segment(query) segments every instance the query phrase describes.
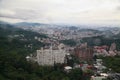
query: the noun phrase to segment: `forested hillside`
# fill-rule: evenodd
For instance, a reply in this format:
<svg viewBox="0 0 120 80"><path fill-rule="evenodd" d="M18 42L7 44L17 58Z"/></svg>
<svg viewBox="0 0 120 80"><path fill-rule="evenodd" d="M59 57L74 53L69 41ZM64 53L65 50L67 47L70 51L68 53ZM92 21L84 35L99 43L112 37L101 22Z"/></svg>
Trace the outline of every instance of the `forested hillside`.
<svg viewBox="0 0 120 80"><path fill-rule="evenodd" d="M120 38L117 34L116 36L114 36L110 38L105 38L104 36L100 36L92 37L84 38L80 41L83 42L87 42L89 46L95 46L106 45L110 46L112 43L116 43L117 47L117 50L120 50Z"/></svg>
<svg viewBox="0 0 120 80"><path fill-rule="evenodd" d="M84 76L82 70L80 69L76 69L72 70L69 74L66 74L63 69L63 65L55 64L54 67L46 66L38 66L38 64L36 63L31 62L27 62L25 58L26 56L27 55L36 51L36 49L40 48L41 47L45 44L35 40L34 37L37 36L45 38L47 38L47 36L43 34L39 34L34 32L22 30L22 29L15 28L14 26L7 24L0 24L0 80L81 80L85 80L89 77L82 77ZM33 45L30 45L31 44ZM28 46L29 45L31 46Z"/></svg>

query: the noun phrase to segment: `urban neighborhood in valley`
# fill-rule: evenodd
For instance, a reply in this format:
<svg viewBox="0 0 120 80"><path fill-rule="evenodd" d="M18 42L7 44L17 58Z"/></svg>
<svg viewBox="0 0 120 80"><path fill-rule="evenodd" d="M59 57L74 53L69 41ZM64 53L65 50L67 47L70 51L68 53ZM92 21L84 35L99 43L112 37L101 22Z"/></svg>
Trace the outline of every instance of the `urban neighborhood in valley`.
<svg viewBox="0 0 120 80"><path fill-rule="evenodd" d="M86 1L80 0L76 1L72 0L68 1L69 0L63 0L59 1L55 0L17 0L19 1L14 0L8 1L10 0L0 0L0 80L120 80L120 22L120 1L118 0L89 0L84 0Z"/></svg>

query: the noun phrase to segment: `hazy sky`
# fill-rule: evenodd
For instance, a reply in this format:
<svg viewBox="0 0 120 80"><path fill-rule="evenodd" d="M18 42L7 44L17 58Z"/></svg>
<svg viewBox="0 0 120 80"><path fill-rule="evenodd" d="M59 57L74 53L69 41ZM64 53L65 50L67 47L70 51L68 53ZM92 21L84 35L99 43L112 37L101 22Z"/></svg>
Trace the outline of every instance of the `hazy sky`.
<svg viewBox="0 0 120 80"><path fill-rule="evenodd" d="M120 0L0 0L0 20L11 22L24 22L22 21L31 22L50 23L57 23L74 24L120 24Z"/></svg>

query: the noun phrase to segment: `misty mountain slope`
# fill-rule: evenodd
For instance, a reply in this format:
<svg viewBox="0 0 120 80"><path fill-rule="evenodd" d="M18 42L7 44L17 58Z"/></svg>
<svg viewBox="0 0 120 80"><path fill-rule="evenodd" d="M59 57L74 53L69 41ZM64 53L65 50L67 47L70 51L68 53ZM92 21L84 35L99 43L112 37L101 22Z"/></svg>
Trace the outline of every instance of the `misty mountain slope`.
<svg viewBox="0 0 120 80"><path fill-rule="evenodd" d="M1 23L0 21L0 39L1 43L0 41L0 47L5 46L3 45L7 46L6 44L10 45L11 43L11 47L9 47L9 46L5 49L17 49L19 51L18 49L20 49L18 48L22 49L20 48L28 50L27 54L28 52L30 54L32 52L36 51L36 49L40 49L39 48L44 46L45 44L37 40L35 40L35 37L42 38L47 38L49 37L44 34L41 34L34 32L26 30L25 30L18 28L17 27L7 23Z"/></svg>

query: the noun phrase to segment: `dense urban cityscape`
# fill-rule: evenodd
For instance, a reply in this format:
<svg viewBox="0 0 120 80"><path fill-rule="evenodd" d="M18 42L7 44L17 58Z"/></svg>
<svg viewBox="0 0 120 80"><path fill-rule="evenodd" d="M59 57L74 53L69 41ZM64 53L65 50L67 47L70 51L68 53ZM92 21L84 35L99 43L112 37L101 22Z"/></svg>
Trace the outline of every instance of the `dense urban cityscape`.
<svg viewBox="0 0 120 80"><path fill-rule="evenodd" d="M0 80L120 80L120 0L0 0Z"/></svg>
<svg viewBox="0 0 120 80"><path fill-rule="evenodd" d="M118 27L102 27L98 29L92 28L86 28L75 26L71 26L59 25L62 27L55 27L58 25L53 25L49 27L45 28L40 24L32 23L32 25L27 23L24 25L19 25L22 23L12 24L0 21L1 38L0 39L1 45L3 44L0 49L2 54L3 53L7 53L4 50L10 51L9 54L14 56L19 54L20 55L16 58L20 61L19 56L21 56L25 62L26 60L28 65L31 64L31 67L36 65L37 66L43 66L43 70L44 72L44 68L49 67L50 69L53 68L53 70L57 71L67 77L60 77L66 80L104 80L102 79L109 80L119 80L120 78L119 70L120 46L120 36L119 38L120 32L120 28ZM12 76L12 73L8 74L4 73L2 70L6 70L5 66L6 62L7 61L1 63L4 67L1 66L2 71L1 78L2 79L6 79L2 76L10 76L10 74L13 79L21 78L22 80L22 77L16 77L16 78ZM21 64L14 62L9 62L12 64L16 64L15 66L13 65L16 69L20 69L20 66L24 67L22 62ZM1 54L1 61L3 61L4 60L2 56L6 56L5 55ZM55 80L59 80L59 79L56 74L56 76ZM24 76L25 80L29 79ZM48 24L44 24L44 26L48 26ZM54 78L50 77L50 79L54 80ZM9 60L10 59L6 57L7 59L5 60ZM11 67L10 70L14 70ZM25 71L25 68L21 69ZM69 76L72 74L71 78ZM11 46L12 47L7 47L7 46ZM113 63L110 61L113 60ZM49 80L49 77L46 79ZM44 74L43 77L45 76Z"/></svg>

